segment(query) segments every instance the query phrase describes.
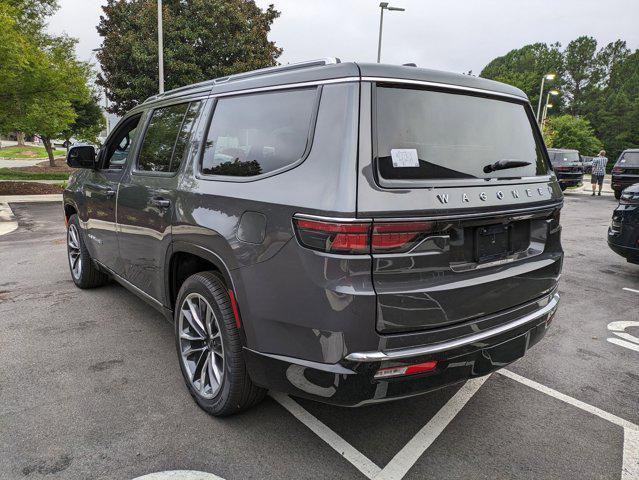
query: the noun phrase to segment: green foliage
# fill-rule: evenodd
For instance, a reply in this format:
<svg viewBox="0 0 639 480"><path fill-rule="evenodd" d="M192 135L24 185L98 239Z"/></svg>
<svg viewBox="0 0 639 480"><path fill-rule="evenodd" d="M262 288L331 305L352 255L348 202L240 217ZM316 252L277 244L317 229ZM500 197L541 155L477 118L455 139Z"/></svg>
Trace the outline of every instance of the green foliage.
<svg viewBox="0 0 639 480"><path fill-rule="evenodd" d="M97 143L97 138L106 125L106 122L101 108L99 104L99 98L96 94L92 94L85 98L72 100L71 105L75 114L75 119L66 129L61 132L65 139L69 139L73 137L81 141L85 141L91 143Z"/></svg>
<svg viewBox="0 0 639 480"><path fill-rule="evenodd" d="M509 52L505 55L494 59L481 71L480 76L516 86L527 94L536 111L539 98L540 84L543 77L549 73L557 74L556 80L550 83L546 81L547 89L561 87L561 79L563 75L563 56L561 52L559 43L549 45L542 43L535 43ZM555 100L553 103L558 104Z"/></svg>
<svg viewBox="0 0 639 480"><path fill-rule="evenodd" d="M545 127L545 141L547 146L551 147L567 149L576 149L583 155L592 156L596 155L601 149L602 145L595 135L589 121L584 118L564 114L564 115L549 118Z"/></svg>
<svg viewBox="0 0 639 480"><path fill-rule="evenodd" d="M18 169L0 168L0 180L67 180L70 175L69 173L59 172L46 173L26 172L22 172Z"/></svg>
<svg viewBox="0 0 639 480"><path fill-rule="evenodd" d="M282 50L266 38L272 23L280 14L271 4L264 12L251 0L166 0L163 4L165 84L167 90L201 81L244 71L275 65ZM98 26L98 32L103 38L102 50L97 55L103 72L98 78L98 84L106 88L111 101L110 112L121 115L148 97L158 93L157 2L149 0L134 0L130 1L108 0Z"/></svg>
<svg viewBox="0 0 639 480"><path fill-rule="evenodd" d="M25 146L14 146L8 147L0 148L0 158L7 159L37 159L47 157L47 152L43 147ZM60 150L56 150L53 152L55 156L64 155L66 151Z"/></svg>
<svg viewBox="0 0 639 480"><path fill-rule="evenodd" d="M45 34L43 30L47 15L53 12L57 6L57 0L0 0L0 131L6 132L15 131L40 135L53 165L52 138L61 136L72 127L78 115L74 106L91 101L90 91L87 84L90 78L90 67L75 58L75 41L65 36L54 37Z"/></svg>

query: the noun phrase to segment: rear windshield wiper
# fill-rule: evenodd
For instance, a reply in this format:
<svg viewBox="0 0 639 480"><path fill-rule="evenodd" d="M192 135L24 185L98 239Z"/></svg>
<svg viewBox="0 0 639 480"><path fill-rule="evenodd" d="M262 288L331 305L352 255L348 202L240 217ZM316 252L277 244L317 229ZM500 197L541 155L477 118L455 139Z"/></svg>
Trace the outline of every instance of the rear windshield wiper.
<svg viewBox="0 0 639 480"><path fill-rule="evenodd" d="M483 169L484 173L490 173L495 171L507 169L527 166L532 164L529 162L513 160L500 160L492 164L486 165Z"/></svg>

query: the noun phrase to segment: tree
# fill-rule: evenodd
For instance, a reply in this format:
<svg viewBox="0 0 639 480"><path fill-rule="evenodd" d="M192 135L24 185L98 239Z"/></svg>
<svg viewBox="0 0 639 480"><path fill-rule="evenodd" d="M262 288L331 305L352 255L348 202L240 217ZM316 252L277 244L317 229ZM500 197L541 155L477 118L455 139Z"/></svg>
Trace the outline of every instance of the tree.
<svg viewBox="0 0 639 480"><path fill-rule="evenodd" d="M481 71L480 77L491 79L518 87L527 94L533 106L537 105L539 98L540 83L544 75L554 72L557 76L550 86L554 88L561 87L564 68L563 63L563 55L560 50L561 46L559 43L548 45L544 43L535 43L510 51L505 55L494 59ZM561 110L561 97L553 101L556 106L555 111Z"/></svg>
<svg viewBox="0 0 639 480"><path fill-rule="evenodd" d="M595 135L589 122L584 118L564 114L564 115L549 118L544 126L545 140L546 144L551 147L570 149L576 149L583 155L594 155L601 149L602 145Z"/></svg>
<svg viewBox="0 0 639 480"><path fill-rule="evenodd" d="M79 140L97 144L97 138L102 130L105 128L106 122L101 108L99 104L99 96L93 91L87 98L71 100L71 106L74 110L75 118L71 124L66 129L61 132L64 138L68 141L73 137Z"/></svg>
<svg viewBox="0 0 639 480"><path fill-rule="evenodd" d="M267 38L272 23L280 14L271 4L264 12L256 5L254 0L165 0L163 7L164 26L165 84L167 90L193 83L244 71L275 65L282 50ZM111 102L109 111L121 115L158 91L157 27L157 5L155 1L145 0L108 0L97 29L103 40L102 50L97 54L103 73L98 76L97 83L106 89Z"/></svg>

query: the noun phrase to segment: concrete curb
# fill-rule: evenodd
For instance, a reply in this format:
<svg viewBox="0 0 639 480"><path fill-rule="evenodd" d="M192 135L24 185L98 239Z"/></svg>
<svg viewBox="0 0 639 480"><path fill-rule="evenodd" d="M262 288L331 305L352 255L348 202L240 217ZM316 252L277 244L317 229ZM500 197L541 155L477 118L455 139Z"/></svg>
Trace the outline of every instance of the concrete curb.
<svg viewBox="0 0 639 480"><path fill-rule="evenodd" d="M62 194L43 194L39 195L10 195L0 196L0 203L28 203L51 202L62 202Z"/></svg>
<svg viewBox="0 0 639 480"><path fill-rule="evenodd" d="M0 236L5 235L14 231L18 228L18 224L9 205L5 203L0 202Z"/></svg>

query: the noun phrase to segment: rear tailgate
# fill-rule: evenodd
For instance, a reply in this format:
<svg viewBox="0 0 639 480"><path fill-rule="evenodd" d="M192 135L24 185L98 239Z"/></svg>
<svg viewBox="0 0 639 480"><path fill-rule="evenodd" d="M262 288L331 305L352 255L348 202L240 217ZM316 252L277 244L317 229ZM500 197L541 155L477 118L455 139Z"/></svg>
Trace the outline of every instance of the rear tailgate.
<svg viewBox="0 0 639 480"><path fill-rule="evenodd" d="M512 308L547 294L555 288L561 272L562 254L558 218L562 200L561 191L549 169L537 132L532 125L529 108L523 103L437 91L424 94L394 87L369 84L363 87L360 138L373 138L373 146L360 142L358 197L358 217L373 219L376 224L420 222L422 230L408 249L373 253L372 275L377 298L377 331L386 334L441 328ZM482 168L506 158L515 167L486 173Z"/></svg>

